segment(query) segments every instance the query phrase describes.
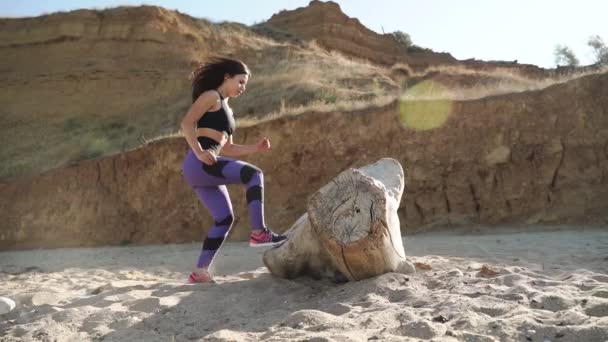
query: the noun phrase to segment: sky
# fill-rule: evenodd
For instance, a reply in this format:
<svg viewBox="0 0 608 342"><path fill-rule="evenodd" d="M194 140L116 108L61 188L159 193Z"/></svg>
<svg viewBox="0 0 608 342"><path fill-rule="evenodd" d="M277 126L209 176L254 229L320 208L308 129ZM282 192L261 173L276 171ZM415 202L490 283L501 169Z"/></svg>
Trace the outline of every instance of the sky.
<svg viewBox="0 0 608 342"><path fill-rule="evenodd" d="M469 59L513 61L549 68L555 66L554 48L558 44L570 47L584 66L593 62L592 49L586 44L590 36L599 35L608 44L608 25L605 20L608 9L608 0L445 0L334 0L346 15L357 18L365 26L378 33L401 31L408 33L415 44L439 52L448 52L458 59ZM265 21L274 14L284 9L290 10L308 5L309 0L173 0L149 0L145 1L117 0L74 0L70 1L52 0L0 0L0 17L30 17L60 11L67 11L82 8L101 9L125 5L135 6L143 4L154 5L177 10L195 17L208 19L215 22L234 21L249 25Z"/></svg>

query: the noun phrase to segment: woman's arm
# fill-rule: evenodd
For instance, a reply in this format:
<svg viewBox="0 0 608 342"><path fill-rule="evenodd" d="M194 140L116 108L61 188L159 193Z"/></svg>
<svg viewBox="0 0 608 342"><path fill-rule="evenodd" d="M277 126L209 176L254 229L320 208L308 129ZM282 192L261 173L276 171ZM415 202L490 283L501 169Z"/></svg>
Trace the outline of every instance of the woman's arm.
<svg viewBox="0 0 608 342"><path fill-rule="evenodd" d="M200 160L205 153L197 139L196 130L196 124L201 117L210 109L214 106L219 99L217 92L211 91L207 91L202 94L199 97L191 106L189 110L181 122L180 126L189 146Z"/></svg>
<svg viewBox="0 0 608 342"><path fill-rule="evenodd" d="M233 143L232 135L230 135L227 143L222 147L221 154L231 157L236 157L255 153L268 151L270 148L270 142L267 137L263 137L256 145L241 145Z"/></svg>

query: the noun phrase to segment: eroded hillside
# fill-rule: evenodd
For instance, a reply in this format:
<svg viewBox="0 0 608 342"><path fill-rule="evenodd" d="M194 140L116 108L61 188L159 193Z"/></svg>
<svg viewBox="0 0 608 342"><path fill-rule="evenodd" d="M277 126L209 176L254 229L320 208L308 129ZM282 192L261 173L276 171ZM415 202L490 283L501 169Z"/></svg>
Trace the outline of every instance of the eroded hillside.
<svg viewBox="0 0 608 342"><path fill-rule="evenodd" d="M265 170L267 223L277 231L285 231L305 210L307 196L345 169L364 165L383 157L391 157L400 161L406 172L406 189L399 211L403 232L409 232L433 227L483 224L569 222L577 223L604 222L608 209L608 97L608 73L584 77L543 89L463 101L443 99L394 102L386 106L354 111L307 112L297 116L284 117L239 129L236 136L237 143L253 143L261 135L269 136L274 146L273 152L246 159ZM201 239L212 220L182 179L181 164L188 147L182 137L157 140L139 149L103 159L82 162L38 176L0 185L0 206L3 222L0 249L133 243L182 242ZM233 229L232 238L243 239L249 230L243 187L230 186L231 196L239 221ZM417 119L428 122L427 117L435 118L433 126L417 125Z"/></svg>
<svg viewBox="0 0 608 342"><path fill-rule="evenodd" d="M380 35L368 29L355 18L348 18L334 2L312 1L309 6L276 14L266 22L250 27L236 23L214 23L157 7L122 7L104 10L83 10L22 19L0 19L0 88L0 160L0 179L8 181L83 160L98 158L135 149L153 138L174 134L191 101L188 76L197 63L212 55L232 56L244 60L254 72L247 92L232 103L240 125L245 126L278 117L315 110L347 110L390 103L420 81L432 80L448 89L453 99L466 99L541 88L556 82L554 71L510 62L457 61L448 54L421 48L404 48L390 34Z"/></svg>

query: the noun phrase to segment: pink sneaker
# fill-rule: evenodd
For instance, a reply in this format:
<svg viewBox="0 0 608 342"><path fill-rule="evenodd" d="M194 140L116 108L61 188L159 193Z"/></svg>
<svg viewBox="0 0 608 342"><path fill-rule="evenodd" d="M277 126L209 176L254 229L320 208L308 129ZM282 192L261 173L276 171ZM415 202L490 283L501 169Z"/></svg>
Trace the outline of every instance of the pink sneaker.
<svg viewBox="0 0 608 342"><path fill-rule="evenodd" d="M287 237L283 235L279 235L274 233L267 228L258 233L250 233L249 246L252 247L256 247L273 246L281 243L286 241Z"/></svg>
<svg viewBox="0 0 608 342"><path fill-rule="evenodd" d="M194 272L193 272L189 275L188 282L191 283L215 283L211 274L207 272L200 274L198 274Z"/></svg>

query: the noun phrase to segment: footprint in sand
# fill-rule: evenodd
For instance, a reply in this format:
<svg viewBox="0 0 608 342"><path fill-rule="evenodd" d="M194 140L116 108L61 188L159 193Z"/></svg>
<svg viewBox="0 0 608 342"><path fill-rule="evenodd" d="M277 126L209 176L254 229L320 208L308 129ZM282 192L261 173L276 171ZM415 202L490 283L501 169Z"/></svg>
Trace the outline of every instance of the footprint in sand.
<svg viewBox="0 0 608 342"><path fill-rule="evenodd" d="M328 306L325 310L322 310L325 312L333 315L340 316L350 312L351 308L347 305L340 303L333 303Z"/></svg>
<svg viewBox="0 0 608 342"><path fill-rule="evenodd" d="M143 312L147 313L151 313L156 311L160 309L160 302L159 298L153 297L141 299L125 302L124 301L123 305L130 308L130 310Z"/></svg>
<svg viewBox="0 0 608 342"><path fill-rule="evenodd" d="M337 316L324 312L316 310L301 310L293 313L286 318L280 325L290 327L296 329L303 329L313 331L321 331L333 328L341 329L347 325L352 325L344 321L344 318L338 318Z"/></svg>
<svg viewBox="0 0 608 342"><path fill-rule="evenodd" d="M31 301L32 305L37 306L43 305L45 304L54 305L60 302L62 298L61 294L56 293L46 292L40 292L36 293L32 296Z"/></svg>
<svg viewBox="0 0 608 342"><path fill-rule="evenodd" d="M599 317L604 317L608 316L608 303L599 303L595 304L588 304L587 309L586 307L585 312L588 316Z"/></svg>
<svg viewBox="0 0 608 342"><path fill-rule="evenodd" d="M474 302L477 303L476 307L476 311L487 315L491 317L499 317L503 315L507 314L513 310L514 306L512 303L505 303L500 300L490 296L483 296Z"/></svg>
<svg viewBox="0 0 608 342"><path fill-rule="evenodd" d="M440 324L433 324L425 321L417 320L419 321L410 322L400 326L400 327L392 331L398 335L405 336L422 339L431 339L439 336L443 336L447 329L444 325Z"/></svg>
<svg viewBox="0 0 608 342"><path fill-rule="evenodd" d="M414 292L412 290L408 289L400 289L402 290L397 290L389 291L388 298L389 302L393 303L398 302L404 302L408 300L409 299L415 298Z"/></svg>
<svg viewBox="0 0 608 342"><path fill-rule="evenodd" d="M608 298L608 290L599 289L601 290L597 290L592 293L591 296L595 297L604 298Z"/></svg>
<svg viewBox="0 0 608 342"><path fill-rule="evenodd" d="M597 282L608 283L608 276L604 275L596 275L594 276L589 277Z"/></svg>
<svg viewBox="0 0 608 342"><path fill-rule="evenodd" d="M520 302L522 302L527 299L524 296L524 295L516 293L508 293L504 294L498 294L494 296L497 297L497 298L509 301Z"/></svg>
<svg viewBox="0 0 608 342"><path fill-rule="evenodd" d="M574 300L555 294L543 294L534 298L530 302L530 306L534 309L548 310L549 311L555 312L569 309L575 305Z"/></svg>

